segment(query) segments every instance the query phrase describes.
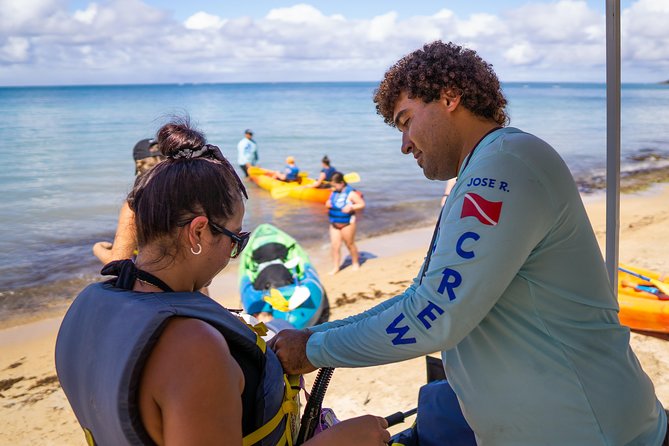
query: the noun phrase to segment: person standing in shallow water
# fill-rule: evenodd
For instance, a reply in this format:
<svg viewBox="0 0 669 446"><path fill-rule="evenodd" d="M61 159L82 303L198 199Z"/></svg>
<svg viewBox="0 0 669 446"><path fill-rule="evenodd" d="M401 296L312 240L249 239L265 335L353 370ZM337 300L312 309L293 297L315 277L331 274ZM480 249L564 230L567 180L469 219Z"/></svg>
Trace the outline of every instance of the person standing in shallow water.
<svg viewBox="0 0 669 446"><path fill-rule="evenodd" d="M240 168L244 173L247 178L249 175L248 171L249 167L256 165L259 159L257 145L253 137L253 131L250 129L246 129L244 138L240 140L237 146L238 154L237 160Z"/></svg>
<svg viewBox="0 0 669 446"><path fill-rule="evenodd" d="M306 372L319 367L361 367L401 361L440 350L448 382L457 396L450 406L438 408L443 417L462 412L471 432L469 445L485 446L586 445L660 445L667 442L667 417L629 343L630 330L619 323L618 307L595 236L569 169L552 146L532 135L507 125L506 100L494 70L472 50L437 40L404 57L387 71L373 98L384 121L402 132L401 152L412 155L428 180L458 179L442 211L422 266L410 287L403 293L359 315L302 330L283 331L270 342L288 372Z"/></svg>
<svg viewBox="0 0 669 446"><path fill-rule="evenodd" d="M351 258L353 270L357 270L360 266L358 249L355 243L355 236L357 224L356 216L356 212L365 208L365 202L361 194L346 183L341 173L335 172L332 176L330 184L332 192L326 203L328 209L329 227L329 232L331 243L331 252L333 263L333 268L329 274L335 274L341 269L341 246L343 241L349 251Z"/></svg>
<svg viewBox="0 0 669 446"><path fill-rule="evenodd" d="M205 286L243 250L251 234L242 231L246 191L241 180L217 147L207 144L203 136L184 120L167 124L158 131L159 147L168 158L139 179L127 200L135 214L139 252L135 261L123 260L107 264L102 274L116 276L109 281L90 285L75 299L62 322L56 344L56 370L62 387L91 445L215 444L272 446L290 444L292 420L298 412L293 400L294 382L288 385L277 358L261 339L262 327L250 328L245 322L197 290ZM341 422L310 439L305 445L339 445L343 444L384 445L389 439L386 420L368 415Z"/></svg>

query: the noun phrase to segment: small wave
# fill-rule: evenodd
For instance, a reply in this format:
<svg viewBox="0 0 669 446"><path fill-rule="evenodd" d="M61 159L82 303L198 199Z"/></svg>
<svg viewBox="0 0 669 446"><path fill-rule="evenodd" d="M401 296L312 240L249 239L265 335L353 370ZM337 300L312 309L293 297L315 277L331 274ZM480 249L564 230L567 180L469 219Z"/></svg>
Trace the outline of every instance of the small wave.
<svg viewBox="0 0 669 446"><path fill-rule="evenodd" d="M100 280L100 275L86 275L41 285L18 288L0 292L0 327L7 327L57 314L62 314L75 296L87 285Z"/></svg>
<svg viewBox="0 0 669 446"><path fill-rule="evenodd" d="M627 193L647 189L657 183L669 182L669 154L664 152L650 149L642 149L637 152L626 156L624 161L621 166L620 181L620 190ZM575 174L575 180L581 193L588 194L596 193L606 189L606 170L600 168L577 174Z"/></svg>

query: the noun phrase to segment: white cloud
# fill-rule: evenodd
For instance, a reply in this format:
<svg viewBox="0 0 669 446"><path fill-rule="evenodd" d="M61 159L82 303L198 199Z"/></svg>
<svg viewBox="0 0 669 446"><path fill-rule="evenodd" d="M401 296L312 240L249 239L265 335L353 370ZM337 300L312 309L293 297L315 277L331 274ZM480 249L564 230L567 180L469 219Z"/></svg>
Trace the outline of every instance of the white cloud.
<svg viewBox="0 0 669 446"><path fill-rule="evenodd" d="M518 65L527 65L536 62L540 59L539 55L529 42L521 42L514 45L504 52L504 56L511 64Z"/></svg>
<svg viewBox="0 0 669 446"><path fill-rule="evenodd" d="M622 14L622 28L627 39L622 42L623 55L628 61L650 67L655 66L663 67L666 71L669 67L669 0L640 0L634 4ZM669 77L669 72L665 72L665 77Z"/></svg>
<svg viewBox="0 0 669 446"><path fill-rule="evenodd" d="M290 7L273 9L260 19L248 17L221 17L206 11L196 12L183 22L175 20L169 12L149 5L140 0L108 0L89 4L73 13L65 10L65 0L0 0L0 84L65 82L116 83L130 82L344 80L374 80L398 58L432 40L451 40L477 50L483 58L493 64L503 80L603 80L605 57L605 26L603 14L588 7L584 0L559 0L547 3L530 3L497 16L483 12L464 17L449 9L442 9L429 16L403 17L391 10L367 19L350 19L338 14L326 15L312 5L301 3ZM669 77L660 71L669 67L669 0L638 0L622 12L623 57L627 71L652 81L650 76ZM50 73L47 81L40 73Z"/></svg>
<svg viewBox="0 0 669 446"><path fill-rule="evenodd" d="M327 19L319 10L312 6L307 4L298 4L294 6L286 8L278 8L270 10L265 18L268 20L272 20L286 22L293 24L299 24L303 23L310 24L321 22ZM332 17L337 20L344 19L340 14Z"/></svg>
<svg viewBox="0 0 669 446"><path fill-rule="evenodd" d="M78 10L74 12L73 18L81 22L89 25L92 24L98 12L98 7L96 3L92 3L84 10Z"/></svg>
<svg viewBox="0 0 669 446"><path fill-rule="evenodd" d="M28 25L36 25L41 20L55 13L61 6L59 0L0 0L0 31L7 32L22 28Z"/></svg>
<svg viewBox="0 0 669 446"><path fill-rule="evenodd" d="M29 54L30 44L28 39L20 37L9 37L5 43L0 48L0 61L7 63L19 63L29 61Z"/></svg>
<svg viewBox="0 0 669 446"><path fill-rule="evenodd" d="M375 42L381 42L387 39L392 33L396 32L398 15L394 10L385 14L378 16L372 18L369 24L367 34L370 41Z"/></svg>
<svg viewBox="0 0 669 446"><path fill-rule="evenodd" d="M201 11L189 17L184 23L185 27L192 30L213 29L220 29L224 25L226 21L215 15L209 14L205 12Z"/></svg>
<svg viewBox="0 0 669 446"><path fill-rule="evenodd" d="M592 27L603 27L605 23L604 16L588 8L587 3L581 0L561 0L554 3L542 4L528 4L508 13L508 21L511 32L521 34L525 36L531 36L534 42L547 43L576 43L588 40L593 34Z"/></svg>
<svg viewBox="0 0 669 446"><path fill-rule="evenodd" d="M473 14L468 20L460 21L457 25L457 34L463 38L470 39L493 36L502 34L506 32L505 26L501 20L497 17L489 14Z"/></svg>

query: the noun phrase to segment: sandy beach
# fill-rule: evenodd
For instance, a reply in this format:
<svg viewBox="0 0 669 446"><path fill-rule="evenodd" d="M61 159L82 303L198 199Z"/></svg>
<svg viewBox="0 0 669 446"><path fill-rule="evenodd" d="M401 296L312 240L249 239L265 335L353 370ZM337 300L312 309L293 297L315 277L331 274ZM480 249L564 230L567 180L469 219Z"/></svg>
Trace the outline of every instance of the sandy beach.
<svg viewBox="0 0 669 446"><path fill-rule="evenodd" d="M85 445L84 436L57 381L53 360L55 339L62 315L6 329L0 331L0 445ZM332 305L332 318L336 319L360 312L402 291L409 283L418 270L431 236L432 228L427 227L360 241L359 248L368 255L359 272L346 268L334 277L323 274L330 269L327 246L309 252L320 273ZM407 362L364 369L337 369L325 399L325 405L334 408L340 419L369 412L384 416L400 410L407 410L416 406L417 390L426 380L424 358L418 358ZM665 273L669 272L669 255L666 250L669 233L669 185L659 185L649 190L621 196L620 249L621 262ZM669 365L669 336L632 333L632 346L646 372L652 379L658 396L665 407L669 407L669 375L663 372ZM239 307L235 263L217 277L211 288L212 296L228 307ZM601 246L605 245L605 205L603 196L585 198L586 206Z"/></svg>

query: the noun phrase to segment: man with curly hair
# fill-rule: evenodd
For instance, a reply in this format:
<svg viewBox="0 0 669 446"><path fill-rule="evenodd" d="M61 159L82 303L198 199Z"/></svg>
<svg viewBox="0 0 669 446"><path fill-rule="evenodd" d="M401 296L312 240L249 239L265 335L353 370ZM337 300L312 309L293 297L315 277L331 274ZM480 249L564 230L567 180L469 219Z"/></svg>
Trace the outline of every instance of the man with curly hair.
<svg viewBox="0 0 669 446"><path fill-rule="evenodd" d="M404 57L389 69L374 96L379 115L402 132L401 152L413 155L427 179L458 179L442 211L421 270L405 292L361 314L301 331L283 331L272 344L288 372L309 371L317 367L360 367L400 361L441 350L446 375L473 434L467 444L490 445L661 445L666 434L667 418L650 382L629 345L629 329L620 325L617 304L593 230L569 170L555 150L539 138L507 125L506 100L492 67L471 50L438 40ZM443 407L438 412L446 414L459 411L459 407Z"/></svg>

